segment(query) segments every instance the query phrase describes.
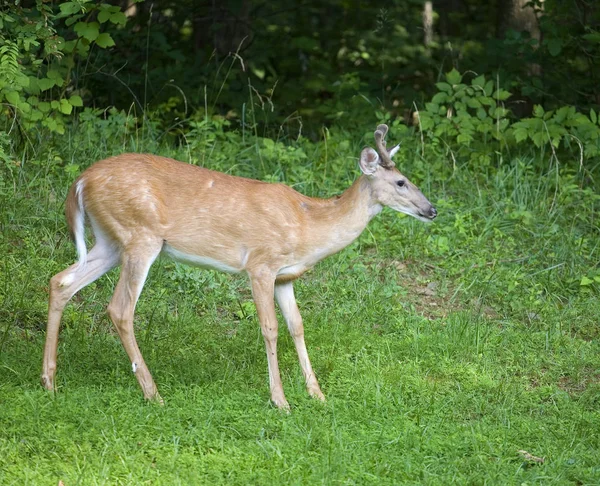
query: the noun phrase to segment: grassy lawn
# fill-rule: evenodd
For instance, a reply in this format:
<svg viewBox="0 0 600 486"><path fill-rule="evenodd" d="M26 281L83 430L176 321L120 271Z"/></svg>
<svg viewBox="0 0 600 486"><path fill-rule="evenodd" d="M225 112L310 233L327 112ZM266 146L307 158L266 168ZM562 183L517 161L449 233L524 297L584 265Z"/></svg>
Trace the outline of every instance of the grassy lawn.
<svg viewBox="0 0 600 486"><path fill-rule="evenodd" d="M114 271L79 293L65 311L60 339L56 395L39 386L49 278L75 260L62 215L64 196L77 171L108 152L82 153L76 168L65 154L51 152L4 174L0 195L0 484L4 485L159 484L600 484L600 276L599 199L579 173L553 169L539 159L516 158L487 173L475 174L465 167L438 173L422 162L404 169L438 208L439 217L429 226L385 209L356 243L322 263L296 283L296 294L305 323L308 351L328 402L323 404L308 398L291 338L280 323L279 353L284 387L293 411L288 416L270 405L264 346L246 279L184 267L162 258L152 269L136 313L137 339L165 402L164 408L143 400L126 355L105 313L118 273ZM246 150L248 160L260 161L254 175L242 161L230 172L289 182L310 195L334 195L355 177L356 147L346 146L338 159L315 143L309 160L289 173ZM303 186L307 172L317 174Z"/></svg>

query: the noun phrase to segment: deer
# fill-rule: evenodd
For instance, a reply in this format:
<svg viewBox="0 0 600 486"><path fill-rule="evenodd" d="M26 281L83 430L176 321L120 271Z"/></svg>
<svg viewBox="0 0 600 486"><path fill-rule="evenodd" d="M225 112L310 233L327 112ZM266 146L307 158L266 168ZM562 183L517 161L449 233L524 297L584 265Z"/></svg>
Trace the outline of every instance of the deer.
<svg viewBox="0 0 600 486"><path fill-rule="evenodd" d="M98 161L85 170L70 187L65 204L66 219L78 256L78 261L50 279L48 316L41 382L46 389L54 392L59 328L63 310L74 294L115 267L120 266L120 274L107 311L131 363L132 370L146 399L164 403L138 346L134 332L134 310L151 266L161 253L186 264L233 273L247 273L266 350L271 401L276 407L289 411L280 376L277 354L278 322L275 307L277 303L295 346L308 394L316 399L325 400L309 359L304 337L304 326L294 294L293 282L325 257L337 253L358 238L369 222L384 206L426 222L433 221L438 212L420 190L397 169L392 159L399 149L399 144L388 150L386 144L387 125L381 123L374 132L376 149L367 146L361 151L358 163L362 175L340 195L327 199L308 197L281 183L269 183L226 174L168 158L146 154L124 154ZM95 241L88 253L84 237L86 220L91 228Z"/></svg>

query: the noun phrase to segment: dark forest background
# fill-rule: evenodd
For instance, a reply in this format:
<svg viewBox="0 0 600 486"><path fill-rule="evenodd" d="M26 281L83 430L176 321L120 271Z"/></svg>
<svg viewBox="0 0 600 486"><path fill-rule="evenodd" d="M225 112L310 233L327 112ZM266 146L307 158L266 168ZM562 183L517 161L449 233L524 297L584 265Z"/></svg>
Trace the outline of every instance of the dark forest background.
<svg viewBox="0 0 600 486"><path fill-rule="evenodd" d="M302 124L305 134L317 134L321 127L343 119L345 124L365 124L364 116L372 117L375 110L411 123L415 109L422 107L436 92L436 84L453 68L471 78L483 74L513 95L504 104L514 118L530 116L536 103L550 109L569 104L585 111L600 105L600 3L587 0L498 0L492 1L458 0L399 0L368 2L354 0L304 1L215 0L203 1L148 1L112 0L104 2L9 1L2 9L0 43L3 47L4 84L0 80L0 97L12 102L29 102L34 109L37 102L57 100L56 118L69 113L69 95L76 95L72 105L102 108L135 109L137 114L153 111L167 128L198 113L224 116L234 122L243 121L249 100L262 108L261 119L283 124ZM15 69L26 76L50 80L43 86L8 84L6 72L11 45L18 64ZM53 115L50 108L42 118Z"/></svg>

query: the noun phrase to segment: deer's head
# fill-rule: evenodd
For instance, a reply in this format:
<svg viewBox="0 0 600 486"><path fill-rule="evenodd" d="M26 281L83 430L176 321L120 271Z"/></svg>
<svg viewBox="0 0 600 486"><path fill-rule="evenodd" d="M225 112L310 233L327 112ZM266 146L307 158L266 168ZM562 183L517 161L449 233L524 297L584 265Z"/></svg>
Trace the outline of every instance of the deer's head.
<svg viewBox="0 0 600 486"><path fill-rule="evenodd" d="M377 150L367 147L362 150L359 163L361 171L366 175L369 180L372 194L379 204L409 215L423 221L429 222L437 216L437 211L417 187L396 168L392 158L399 149L399 144L387 151L385 139L388 129L387 125L381 124L374 133Z"/></svg>

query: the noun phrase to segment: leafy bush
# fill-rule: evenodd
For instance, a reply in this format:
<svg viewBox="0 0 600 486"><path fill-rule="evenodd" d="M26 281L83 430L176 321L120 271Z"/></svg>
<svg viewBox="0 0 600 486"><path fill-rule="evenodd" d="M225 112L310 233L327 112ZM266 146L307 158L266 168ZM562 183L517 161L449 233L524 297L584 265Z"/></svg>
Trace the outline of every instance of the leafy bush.
<svg viewBox="0 0 600 486"><path fill-rule="evenodd" d="M541 105L534 105L533 117L523 118L514 122L509 111L503 104L512 94L498 87L496 81L487 80L483 74L474 78L468 84L464 82L464 76L454 69L445 75L445 80L436 84L438 91L429 102L425 104L425 109L417 112L419 128L434 149L443 148L451 151L453 158L464 157L483 165L489 165L493 153L530 142L538 149L550 146L553 151L562 148L568 150L577 149L581 164L584 157L592 158L600 155L600 118L592 108L589 112L589 116L577 111L574 106L565 106L555 110L545 111Z"/></svg>
<svg viewBox="0 0 600 486"><path fill-rule="evenodd" d="M426 133L436 146L441 142L448 147L454 146L459 154L490 164L489 142L505 140L505 129L509 126L508 111L502 104L511 94L495 86L494 82L481 75L471 80L470 84L465 84L460 73L454 69L445 75L445 81L435 84L439 91L425 107L425 111L418 111L418 121L421 130Z"/></svg>
<svg viewBox="0 0 600 486"><path fill-rule="evenodd" d="M595 111L591 108L589 116L579 112L572 106L565 106L555 110L545 111L541 105L535 105L534 110L534 117L522 119L512 125L512 132L517 142L524 142L530 139L538 149L550 142L554 148L558 148L562 145L569 148L575 141L582 151L582 156L593 157L600 155L600 121Z"/></svg>
<svg viewBox="0 0 600 486"><path fill-rule="evenodd" d="M51 131L63 134L65 130L65 121L73 112L74 108L83 106L82 94L77 88L77 80L73 78L74 67L78 62L87 58L94 47L103 49L113 46L114 42L109 32L101 32L110 24L123 27L126 22L126 17L119 7L84 0L61 3L58 12L41 0L36 0L35 7L27 8L19 4L0 10L0 102L4 103L0 116L0 123L9 130L16 124L20 129L29 129L38 122ZM63 37L57 33L57 23L65 23L67 35Z"/></svg>

